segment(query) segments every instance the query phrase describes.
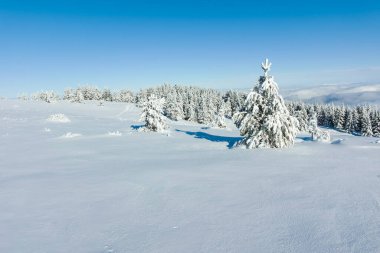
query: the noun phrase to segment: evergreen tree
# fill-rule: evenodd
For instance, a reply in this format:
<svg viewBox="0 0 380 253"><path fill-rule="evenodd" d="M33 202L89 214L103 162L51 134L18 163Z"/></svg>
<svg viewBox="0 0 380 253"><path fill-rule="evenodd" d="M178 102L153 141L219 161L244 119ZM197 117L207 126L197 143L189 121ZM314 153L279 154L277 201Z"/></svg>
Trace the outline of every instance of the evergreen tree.
<svg viewBox="0 0 380 253"><path fill-rule="evenodd" d="M361 131L362 136L371 136L373 135L372 130L372 126L369 113L369 108L362 108L362 112L360 120L361 124Z"/></svg>
<svg viewBox="0 0 380 253"><path fill-rule="evenodd" d="M171 91L167 96L167 98L164 107L164 113L169 119L177 121L177 120L181 119L182 113L182 108L178 105L177 98L177 94L175 91Z"/></svg>
<svg viewBox="0 0 380 253"><path fill-rule="evenodd" d="M305 131L307 131L308 127L308 117L307 112L304 105L302 104L298 104L296 107L296 108L293 115L295 115L296 119L297 119L299 124L298 125L298 130L302 132Z"/></svg>
<svg viewBox="0 0 380 253"><path fill-rule="evenodd" d="M374 136L376 137L380 137L380 112L378 111L376 111L374 119L372 123L372 131Z"/></svg>
<svg viewBox="0 0 380 253"><path fill-rule="evenodd" d="M271 65L267 59L262 65L265 75L260 77L258 83L248 95L245 102L243 110L236 115L235 119L241 135L244 136L243 140L238 144L246 146L247 149L256 148L279 148L288 147L294 144L294 140L296 136L298 123L296 119L290 115L288 110L282 98L279 94L277 85L273 78L274 77L267 75Z"/></svg>
<svg viewBox="0 0 380 253"><path fill-rule="evenodd" d="M162 114L162 109L164 101L164 99L163 98L159 99L153 94L148 97L146 102L143 103L143 107L142 111L141 118L145 123L143 130L145 131L164 132L167 128L168 130L168 126L166 123Z"/></svg>
<svg viewBox="0 0 380 253"><path fill-rule="evenodd" d="M355 131L355 125L353 115L353 111L351 110L346 110L345 122L344 126L344 130L349 133L354 133Z"/></svg>
<svg viewBox="0 0 380 253"><path fill-rule="evenodd" d="M334 109L333 120L332 118L334 128L341 130L343 129L345 113L344 108L343 106L337 106L339 107L334 107Z"/></svg>
<svg viewBox="0 0 380 253"><path fill-rule="evenodd" d="M108 89L104 89L102 95L101 99L105 101L107 101L112 102L113 100L112 94L110 90Z"/></svg>
<svg viewBox="0 0 380 253"><path fill-rule="evenodd" d="M309 129L308 129L311 134L311 137L313 141L330 141L330 135L328 131L322 131L322 130L318 128L317 121L317 116L315 112L310 118L309 123Z"/></svg>
<svg viewBox="0 0 380 253"><path fill-rule="evenodd" d="M226 128L225 115L224 109L224 105L223 104L219 104L217 111L215 115L214 124L217 127L222 128Z"/></svg>

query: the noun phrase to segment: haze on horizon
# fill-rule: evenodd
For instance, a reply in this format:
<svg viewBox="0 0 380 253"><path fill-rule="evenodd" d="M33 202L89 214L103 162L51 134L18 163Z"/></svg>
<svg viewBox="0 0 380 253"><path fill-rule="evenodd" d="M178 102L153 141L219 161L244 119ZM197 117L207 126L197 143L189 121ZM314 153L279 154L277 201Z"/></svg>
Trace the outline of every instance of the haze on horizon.
<svg viewBox="0 0 380 253"><path fill-rule="evenodd" d="M261 73L260 62L267 57L273 62L272 72L281 87L302 86L332 83L380 82L380 32L380 1L292 1L284 3L280 1L228 1L224 0L194 1L40 1L0 0L0 95L13 97L19 93L50 89L61 91L67 87L75 87L81 84L91 84L112 89L127 88L134 90L164 83L193 85L216 88L241 88L250 87Z"/></svg>

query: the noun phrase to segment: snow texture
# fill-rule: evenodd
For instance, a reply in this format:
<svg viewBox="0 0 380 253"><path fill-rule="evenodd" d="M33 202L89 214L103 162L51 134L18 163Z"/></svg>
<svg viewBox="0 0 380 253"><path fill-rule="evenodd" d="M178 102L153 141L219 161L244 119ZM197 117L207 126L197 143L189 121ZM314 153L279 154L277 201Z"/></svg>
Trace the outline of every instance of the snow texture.
<svg viewBox="0 0 380 253"><path fill-rule="evenodd" d="M280 150L270 149L251 150L228 148L241 139L237 129L227 120L229 130L209 128L192 122L181 121L169 122L171 136L129 130L139 117L141 110L130 103L126 111L126 104L105 102L102 108L91 102L80 104L61 101L52 104L33 101L1 100L0 108L0 252L24 253L29 252L52 252L57 253L80 252L135 252L180 253L241 252L344 253L351 252L380 253L380 145L373 143L379 138L355 136L331 130L332 139L344 139L344 146L310 141L310 135L299 135L293 148ZM68 124L51 124L44 119L58 111L75 120ZM118 129L123 135L117 138L103 138L109 130ZM82 133L84 137L63 139L58 138L68 132ZM46 126L52 129L48 134L42 131Z"/></svg>
<svg viewBox="0 0 380 253"><path fill-rule="evenodd" d="M61 136L63 138L73 138L83 136L81 135L82 134L69 132Z"/></svg>
<svg viewBox="0 0 380 253"><path fill-rule="evenodd" d="M108 135L113 136L122 136L122 133L118 131L114 131L112 132L108 132Z"/></svg>
<svg viewBox="0 0 380 253"><path fill-rule="evenodd" d="M51 115L47 118L47 122L48 121L56 123L68 123L72 121L65 115L60 113L61 114L55 114Z"/></svg>

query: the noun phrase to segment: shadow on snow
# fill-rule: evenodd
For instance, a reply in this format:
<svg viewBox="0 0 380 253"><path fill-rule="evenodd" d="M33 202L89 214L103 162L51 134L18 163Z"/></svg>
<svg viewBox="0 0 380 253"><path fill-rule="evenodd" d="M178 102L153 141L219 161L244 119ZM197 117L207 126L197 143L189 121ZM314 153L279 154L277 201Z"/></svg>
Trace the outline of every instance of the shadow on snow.
<svg viewBox="0 0 380 253"><path fill-rule="evenodd" d="M233 148L236 143L242 139L242 137L235 137L219 136L210 134L203 132L199 132L185 131L177 129L175 131L184 133L188 135L194 136L194 138L203 139L205 139L214 142L227 142L227 146L229 149Z"/></svg>
<svg viewBox="0 0 380 253"><path fill-rule="evenodd" d="M131 125L130 127L134 130L138 130L143 127L145 126L143 125Z"/></svg>
<svg viewBox="0 0 380 253"><path fill-rule="evenodd" d="M302 136L300 137L296 137L296 139L300 139L304 141L312 141L312 137L310 136Z"/></svg>

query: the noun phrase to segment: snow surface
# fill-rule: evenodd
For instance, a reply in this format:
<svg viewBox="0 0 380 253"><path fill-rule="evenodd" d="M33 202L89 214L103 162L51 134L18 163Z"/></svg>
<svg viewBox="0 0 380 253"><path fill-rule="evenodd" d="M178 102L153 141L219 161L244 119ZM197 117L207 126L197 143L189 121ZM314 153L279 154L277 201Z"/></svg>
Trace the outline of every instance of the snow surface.
<svg viewBox="0 0 380 253"><path fill-rule="evenodd" d="M70 119L65 115L61 113L57 113L59 114L54 114L49 116L47 120L47 121L61 123L69 123L70 121Z"/></svg>
<svg viewBox="0 0 380 253"><path fill-rule="evenodd" d="M277 150L269 149L256 150L230 149L240 138L237 129L229 122L228 130L221 130L183 121L169 122L171 135L136 131L142 123L138 122L140 110L131 104L105 103L101 108L95 103L78 104L61 102L53 104L28 101L1 100L0 108L0 252L101 252L322 252L380 252L380 145L376 144L377 138L353 136L331 131L332 141L343 139L338 145L310 141L310 135L300 135L293 148ZM49 115L63 113L72 120L64 125L46 121ZM60 138L69 132L83 134L77 138ZM123 134L113 139L107 134L116 130Z"/></svg>

